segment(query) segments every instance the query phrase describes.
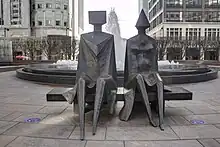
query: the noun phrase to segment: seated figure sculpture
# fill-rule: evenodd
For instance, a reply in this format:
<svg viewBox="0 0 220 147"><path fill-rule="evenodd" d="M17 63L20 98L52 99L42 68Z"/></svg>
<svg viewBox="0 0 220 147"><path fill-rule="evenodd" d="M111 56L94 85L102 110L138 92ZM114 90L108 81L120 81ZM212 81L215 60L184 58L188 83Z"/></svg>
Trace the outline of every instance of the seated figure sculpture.
<svg viewBox="0 0 220 147"><path fill-rule="evenodd" d="M155 101L158 101L159 111L159 125L162 131L164 130L163 125L163 102L164 104L163 97L163 83L158 73L158 64L157 60L158 58L158 54L155 40L151 37L147 36L145 30L150 27L150 25L144 11L142 10L136 25L138 31L138 35L135 36L127 40L125 60L124 77L124 87L130 91L125 96L125 104L120 113L120 119L126 121L128 120L131 114L134 102L136 90L139 90L143 98L147 111L150 123L156 127L155 123L153 121L151 111L150 103L148 97L148 92L157 92L159 98Z"/></svg>
<svg viewBox="0 0 220 147"><path fill-rule="evenodd" d="M117 90L116 80L117 80L116 64L115 57L114 36L110 34L102 32L102 25L106 23L106 11L89 11L89 23L94 25L94 31L89 33L83 34L81 36L79 47L78 64L76 78L76 84L72 90L71 97L68 101L71 103L73 102L75 97L77 96L78 105L79 105L80 129L80 138L84 140L85 132L85 126L84 117L85 109L86 95L95 93L94 107L93 124L93 135L95 134L97 126L101 104L105 101L104 96L109 95L110 91ZM113 97L113 102L115 99Z"/></svg>

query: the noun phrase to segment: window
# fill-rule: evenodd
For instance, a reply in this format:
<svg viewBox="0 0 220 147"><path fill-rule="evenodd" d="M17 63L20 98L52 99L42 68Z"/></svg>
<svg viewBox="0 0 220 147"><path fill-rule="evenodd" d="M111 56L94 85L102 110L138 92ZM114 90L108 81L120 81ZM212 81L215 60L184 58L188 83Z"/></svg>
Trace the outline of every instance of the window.
<svg viewBox="0 0 220 147"><path fill-rule="evenodd" d="M169 37L171 39L177 40L182 38L182 28L167 28L167 37Z"/></svg>
<svg viewBox="0 0 220 147"><path fill-rule="evenodd" d="M166 3L167 8L168 7L172 7L181 8L182 6L182 1L184 0L167 0Z"/></svg>
<svg viewBox="0 0 220 147"><path fill-rule="evenodd" d="M56 21L56 26L60 26L60 21Z"/></svg>
<svg viewBox="0 0 220 147"><path fill-rule="evenodd" d="M11 21L11 25L17 25L21 24L21 21Z"/></svg>
<svg viewBox="0 0 220 147"><path fill-rule="evenodd" d="M64 10L68 10L68 5L64 5Z"/></svg>
<svg viewBox="0 0 220 147"><path fill-rule="evenodd" d="M220 8L220 0L205 0L205 7L214 8Z"/></svg>
<svg viewBox="0 0 220 147"><path fill-rule="evenodd" d="M38 21L38 26L42 26L43 24L43 22L42 21Z"/></svg>
<svg viewBox="0 0 220 147"><path fill-rule="evenodd" d="M56 3L56 9L60 9L61 7L60 3Z"/></svg>
<svg viewBox="0 0 220 147"><path fill-rule="evenodd" d="M18 13L20 11L16 10L11 11L14 13Z"/></svg>
<svg viewBox="0 0 220 147"><path fill-rule="evenodd" d="M43 4L38 4L37 7L38 9L42 9L43 8Z"/></svg>
<svg viewBox="0 0 220 147"><path fill-rule="evenodd" d="M1 17L0 20L0 25L4 25L4 21Z"/></svg>
<svg viewBox="0 0 220 147"><path fill-rule="evenodd" d="M46 26L51 26L52 25L52 21L50 20L46 20Z"/></svg>
<svg viewBox="0 0 220 147"><path fill-rule="evenodd" d="M206 11L205 14L205 21L208 22L220 22L220 12L210 11Z"/></svg>
<svg viewBox="0 0 220 147"><path fill-rule="evenodd" d="M13 4L13 8L18 8L18 5L17 4Z"/></svg>
<svg viewBox="0 0 220 147"><path fill-rule="evenodd" d="M178 22L182 21L182 12L176 11L178 12L173 11L169 11L171 12L166 12L166 17L165 17L167 22Z"/></svg>
<svg viewBox="0 0 220 147"><path fill-rule="evenodd" d="M201 28L186 28L186 39L189 40L198 40L201 36Z"/></svg>
<svg viewBox="0 0 220 147"><path fill-rule="evenodd" d="M202 1L200 0L186 0L186 7L202 7Z"/></svg>
<svg viewBox="0 0 220 147"><path fill-rule="evenodd" d="M35 26L35 21L32 21L32 26Z"/></svg>
<svg viewBox="0 0 220 147"><path fill-rule="evenodd" d="M67 22L64 22L64 26L66 27L67 26Z"/></svg>
<svg viewBox="0 0 220 147"><path fill-rule="evenodd" d="M46 8L52 8L52 4L51 3L47 3L46 6Z"/></svg>
<svg viewBox="0 0 220 147"><path fill-rule="evenodd" d="M14 19L18 19L19 18L18 15L16 16L11 17Z"/></svg>
<svg viewBox="0 0 220 147"><path fill-rule="evenodd" d="M202 12L200 11L194 11L196 12L191 11L187 11L186 10L185 15L186 22L201 22L202 20Z"/></svg>
<svg viewBox="0 0 220 147"><path fill-rule="evenodd" d="M35 4L33 4L32 7L33 10L35 10Z"/></svg>
<svg viewBox="0 0 220 147"><path fill-rule="evenodd" d="M219 29L211 28L205 28L205 39L210 40L214 40L219 39Z"/></svg>

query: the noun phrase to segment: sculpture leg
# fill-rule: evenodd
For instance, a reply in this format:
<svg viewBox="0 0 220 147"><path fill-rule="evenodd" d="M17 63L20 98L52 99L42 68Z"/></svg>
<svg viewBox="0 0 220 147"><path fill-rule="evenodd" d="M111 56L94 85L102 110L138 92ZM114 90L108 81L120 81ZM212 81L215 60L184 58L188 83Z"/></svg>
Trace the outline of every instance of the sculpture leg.
<svg viewBox="0 0 220 147"><path fill-rule="evenodd" d="M137 82L141 91L142 95L142 96L144 100L148 115L149 119L150 122L152 126L156 127L156 125L153 121L152 116L151 109L149 101L148 96L146 89L145 83L143 78L142 75L138 74L137 77Z"/></svg>
<svg viewBox="0 0 220 147"><path fill-rule="evenodd" d="M158 98L158 103L159 117L159 125L161 130L164 130L163 121L164 107L163 91L163 83L162 82L158 82L157 84Z"/></svg>
<svg viewBox="0 0 220 147"><path fill-rule="evenodd" d="M164 99L163 95L164 97L163 89L164 91L164 87L163 82L159 74L157 72L156 76L158 81L157 84L158 98L158 102L159 118L159 125L161 130L164 130L163 121L163 116L165 107L165 103Z"/></svg>
<svg viewBox="0 0 220 147"><path fill-rule="evenodd" d="M124 121L128 121L129 118L131 114L133 108L135 95L135 91L132 89L130 89L127 93L126 92L124 96L125 100L124 105L122 109L119 114L119 116L120 120Z"/></svg>
<svg viewBox="0 0 220 147"><path fill-rule="evenodd" d="M79 108L79 112L80 126L80 139L83 140L85 136L85 121L84 123L85 119L85 80L81 78L80 78L78 82L77 92L78 96L77 94Z"/></svg>
<svg viewBox="0 0 220 147"><path fill-rule="evenodd" d="M94 108L93 123L93 135L95 135L97 127L97 124L99 117L100 110L103 99L104 92L105 88L105 83L106 83L104 79L103 78L99 78L97 81L96 88L95 103Z"/></svg>

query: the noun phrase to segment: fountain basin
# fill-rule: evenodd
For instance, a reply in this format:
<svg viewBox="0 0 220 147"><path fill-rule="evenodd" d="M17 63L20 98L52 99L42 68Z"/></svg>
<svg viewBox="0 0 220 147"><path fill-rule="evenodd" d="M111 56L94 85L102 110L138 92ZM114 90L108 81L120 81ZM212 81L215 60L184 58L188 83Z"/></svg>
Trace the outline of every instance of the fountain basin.
<svg viewBox="0 0 220 147"><path fill-rule="evenodd" d="M48 83L62 85L74 85L75 83L76 74L76 70L74 70L69 66L65 65L45 64L30 64L16 71L16 76L21 79L38 82L44 83ZM178 65L160 65L159 68L159 72L163 80L166 85L172 84L176 84L193 83L202 82L212 80L218 78L218 73L216 70L212 69L207 66L203 65L180 64ZM123 70L118 70L118 86L123 86Z"/></svg>

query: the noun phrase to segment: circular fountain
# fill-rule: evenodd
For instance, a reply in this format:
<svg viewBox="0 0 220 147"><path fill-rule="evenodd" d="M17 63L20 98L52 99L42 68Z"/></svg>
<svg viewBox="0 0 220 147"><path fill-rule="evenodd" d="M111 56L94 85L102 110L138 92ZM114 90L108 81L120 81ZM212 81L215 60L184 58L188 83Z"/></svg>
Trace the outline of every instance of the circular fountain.
<svg viewBox="0 0 220 147"><path fill-rule="evenodd" d="M65 85L71 85L75 84L76 73L77 65L77 61L72 61L64 60L62 61L58 61L57 63L45 64L32 64L26 66L26 67L17 70L17 77L26 80L45 83L49 83ZM158 61L159 68L159 72L164 82L164 84L174 84L193 83L206 81L216 79L218 76L218 72L213 69L208 68L206 65L190 64L182 64L166 61ZM123 68L118 68L118 85L121 86L123 85Z"/></svg>
<svg viewBox="0 0 220 147"><path fill-rule="evenodd" d="M17 70L17 77L27 80L46 83L73 85L75 82L76 73L77 65L77 61L60 60L56 63L46 64L31 64L22 69ZM206 81L218 78L218 72L212 69L211 69L204 65L192 64L180 64L173 61L169 62L170 61L158 61L159 68L159 72L165 84L175 84L192 83ZM115 46L115 50L116 62L118 74L118 85L121 86L123 85L123 80L124 72L123 74L124 62L125 52L126 40L122 38L120 33L120 29L117 16L115 12L111 11L109 15L108 23L107 23L105 32L106 31L109 33L114 34Z"/></svg>

